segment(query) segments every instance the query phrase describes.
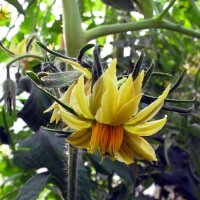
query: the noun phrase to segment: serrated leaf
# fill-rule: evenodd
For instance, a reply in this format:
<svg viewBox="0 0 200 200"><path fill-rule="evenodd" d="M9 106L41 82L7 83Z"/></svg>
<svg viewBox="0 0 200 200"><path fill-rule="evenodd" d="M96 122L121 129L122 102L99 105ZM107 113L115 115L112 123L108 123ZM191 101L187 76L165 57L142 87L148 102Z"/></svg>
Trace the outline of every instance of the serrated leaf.
<svg viewBox="0 0 200 200"><path fill-rule="evenodd" d="M39 174L33 176L32 178L28 180L20 191L16 199L14 200L37 200L37 198L46 185L48 179L49 173L47 172Z"/></svg>

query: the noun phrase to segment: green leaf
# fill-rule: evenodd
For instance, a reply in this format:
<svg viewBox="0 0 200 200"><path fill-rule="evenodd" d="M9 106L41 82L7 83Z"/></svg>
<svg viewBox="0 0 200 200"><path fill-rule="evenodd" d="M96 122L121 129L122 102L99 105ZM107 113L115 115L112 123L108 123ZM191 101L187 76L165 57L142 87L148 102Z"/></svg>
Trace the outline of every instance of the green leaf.
<svg viewBox="0 0 200 200"><path fill-rule="evenodd" d="M28 99L22 109L18 112L17 116L23 119L32 130L37 131L42 125L44 126L49 122L50 118L50 113L45 113L47 114L42 113L52 104L51 98L43 92L37 88L33 85L32 86L32 87L30 95Z"/></svg>
<svg viewBox="0 0 200 200"><path fill-rule="evenodd" d="M78 166L77 179L77 200L91 200L90 187L90 182L89 173L87 171L86 167L84 165L82 160L80 159L78 159L77 168Z"/></svg>
<svg viewBox="0 0 200 200"><path fill-rule="evenodd" d="M133 5L131 1L132 0L102 0L102 2L113 7L117 9L131 11L135 10L134 9Z"/></svg>
<svg viewBox="0 0 200 200"><path fill-rule="evenodd" d="M43 190L46 185L48 179L49 173L47 172L39 174L33 176L32 178L28 180L20 191L16 199L14 200L37 200L37 198L42 190Z"/></svg>
<svg viewBox="0 0 200 200"><path fill-rule="evenodd" d="M47 168L50 174L57 185L60 189L64 197L65 195L66 197L66 186L67 172L66 167L67 159L65 153L65 147L66 143L64 139L56 137L55 135L42 129L39 129L34 135L26 139L19 143L19 145L18 149L14 154L14 160L13 160L15 165L25 170L30 169L36 169L43 168L43 167Z"/></svg>
<svg viewBox="0 0 200 200"><path fill-rule="evenodd" d="M130 170L128 166L128 165L125 164L121 162L117 161L112 161L107 157L102 161L101 162L101 157L97 154L88 154L88 158L90 159L96 170L100 173L107 175L111 175L115 173L119 175L122 178L130 183L133 183L134 178L133 175Z"/></svg>

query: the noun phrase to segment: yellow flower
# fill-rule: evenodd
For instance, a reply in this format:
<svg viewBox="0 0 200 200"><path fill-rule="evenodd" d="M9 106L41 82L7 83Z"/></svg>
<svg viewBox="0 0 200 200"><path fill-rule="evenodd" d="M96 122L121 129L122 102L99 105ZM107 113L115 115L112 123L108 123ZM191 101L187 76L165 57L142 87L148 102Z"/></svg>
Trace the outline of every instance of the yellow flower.
<svg viewBox="0 0 200 200"><path fill-rule="evenodd" d="M8 8L8 4L7 3L5 7L2 7L2 5L0 5L0 20L7 19L11 18L10 17L10 13Z"/></svg>
<svg viewBox="0 0 200 200"><path fill-rule="evenodd" d="M13 41L12 39L11 44L9 50L15 54L15 55L20 56L26 53L26 47L27 39L24 39L16 45Z"/></svg>
<svg viewBox="0 0 200 200"><path fill-rule="evenodd" d="M67 138L67 141L74 146L80 148L85 148L91 153L99 151L102 156L108 155L112 158L129 164L135 161L133 159L146 159L152 161L156 161L156 157L154 149L151 146L142 136L149 136L159 131L163 127L167 120L166 116L162 119L148 122L159 112L170 89L169 85L159 98L142 110L138 112L138 105L142 96L142 83L144 75L144 71L141 72L134 82L131 74L119 88L116 75L116 58L95 83L92 90L89 94L85 92L84 76L80 76L80 77L75 85L69 88L68 94L69 104L76 113L76 115L70 113L60 106L59 107L59 119L61 118L67 126L74 130L74 133ZM55 113L52 115L56 116Z"/></svg>
<svg viewBox="0 0 200 200"><path fill-rule="evenodd" d="M48 112L52 110L53 110L53 113L51 117L50 122L51 123L55 121L56 121L57 124L58 122L61 118L61 115L60 110L61 106L58 103L54 102L48 109L44 111L44 113ZM71 92L74 86L74 84L72 84L64 94L59 100L63 103L65 104L69 104L70 100L70 98Z"/></svg>

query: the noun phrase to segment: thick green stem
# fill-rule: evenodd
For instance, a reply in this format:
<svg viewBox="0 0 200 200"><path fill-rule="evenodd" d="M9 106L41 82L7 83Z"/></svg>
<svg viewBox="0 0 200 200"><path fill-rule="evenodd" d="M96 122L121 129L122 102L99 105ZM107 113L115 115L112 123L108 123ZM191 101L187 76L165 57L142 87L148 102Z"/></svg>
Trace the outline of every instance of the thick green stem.
<svg viewBox="0 0 200 200"><path fill-rule="evenodd" d="M63 8L63 31L64 39L66 54L73 57L77 55L80 49L86 42L84 38L84 32L81 26L81 19L78 5L77 0L62 0Z"/></svg>
<svg viewBox="0 0 200 200"><path fill-rule="evenodd" d="M64 42L65 50L67 55L73 57L77 56L78 53L82 46L86 44L87 42L85 39L85 33L82 28L81 25L81 19L77 0L62 0L63 10L63 28ZM76 184L77 177L76 179L77 153L77 149L76 149L69 144L68 166L68 189L67 187L68 192L67 196L67 200L75 200L76 198Z"/></svg>
<svg viewBox="0 0 200 200"><path fill-rule="evenodd" d="M185 28L182 26L171 22L167 20L159 20L161 19L156 17L154 18L148 19L141 21L137 22L133 22L121 24L103 25L96 27L87 31L86 30L85 37L87 41L89 41L96 38L107 35L112 34L120 33L128 31L136 31L146 29L164 29L169 30L180 33L190 36L198 38L200 38L200 32L190 29Z"/></svg>

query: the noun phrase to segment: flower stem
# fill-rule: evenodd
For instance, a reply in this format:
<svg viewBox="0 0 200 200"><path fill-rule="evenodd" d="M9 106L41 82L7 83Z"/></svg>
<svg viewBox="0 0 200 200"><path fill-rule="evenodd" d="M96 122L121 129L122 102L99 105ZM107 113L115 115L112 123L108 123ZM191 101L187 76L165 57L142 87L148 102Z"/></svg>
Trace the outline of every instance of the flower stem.
<svg viewBox="0 0 200 200"><path fill-rule="evenodd" d="M62 0L63 12L63 27L64 43L65 51L67 55L73 57L77 56L78 53L82 46L86 44L87 42L85 38L85 31L82 29L81 24L81 19L77 0ZM68 191L67 196L67 200L75 200L76 198L76 176L77 156L77 151L74 147L69 144L68 146L69 148L68 153L69 151L68 160L68 184L67 189Z"/></svg>
<svg viewBox="0 0 200 200"><path fill-rule="evenodd" d="M6 68L8 68L17 61L20 60L24 59L25 58L34 58L39 60L44 61L44 58L40 56L33 54L26 54L15 58L9 62L6 66Z"/></svg>
<svg viewBox="0 0 200 200"><path fill-rule="evenodd" d="M77 163L77 149L69 144L69 148L68 152L69 150L68 163L68 195L67 200L75 200L76 198L76 184L77 186L76 179L77 181L76 175L77 177L76 173L77 169L76 171Z"/></svg>

